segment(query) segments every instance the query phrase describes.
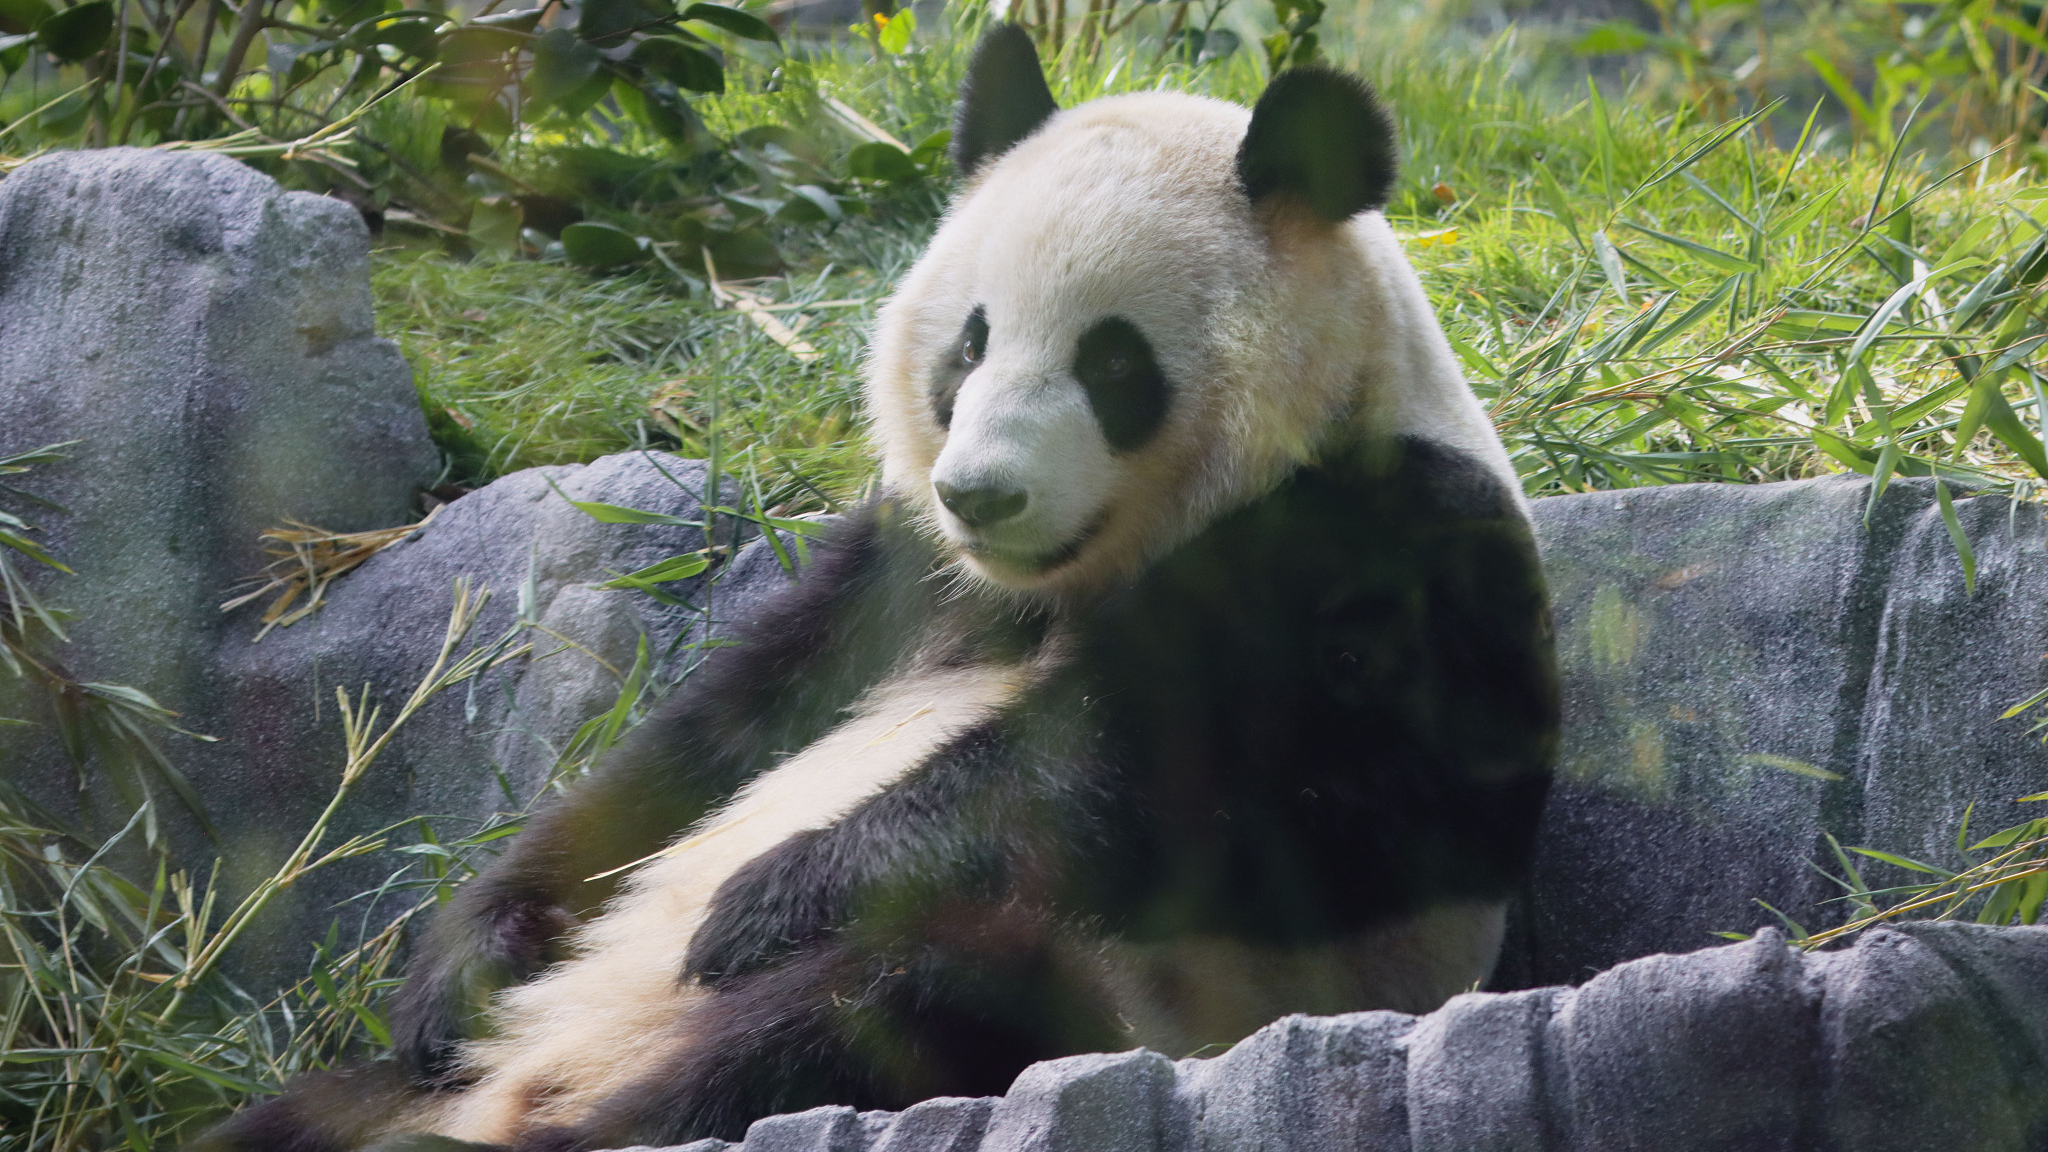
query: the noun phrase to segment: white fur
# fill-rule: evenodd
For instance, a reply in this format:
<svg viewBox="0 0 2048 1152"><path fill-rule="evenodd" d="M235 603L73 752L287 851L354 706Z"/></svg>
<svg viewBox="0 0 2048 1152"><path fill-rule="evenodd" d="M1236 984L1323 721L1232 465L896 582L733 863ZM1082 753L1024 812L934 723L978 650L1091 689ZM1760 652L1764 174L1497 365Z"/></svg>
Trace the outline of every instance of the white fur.
<svg viewBox="0 0 2048 1152"><path fill-rule="evenodd" d="M1484 413L1469 390L1398 242L1376 211L1333 226L1292 205L1251 205L1237 184L1234 161L1251 115L1236 105L1184 94L1148 93L1102 99L1062 113L986 168L954 207L881 316L868 377L868 408L884 457L884 485L919 508L982 576L1009 587L1063 594L1134 571L1226 510L1268 490L1286 471L1330 448L1378 436L1418 434L1472 453L1518 493L1517 479ZM1111 452L1071 371L1076 339L1086 328L1114 314L1143 331L1175 389L1165 424L1154 442L1121 457ZM991 334L985 356L957 394L950 433L938 425L928 394L932 374L975 306L984 308ZM965 487L992 481L1027 491L1023 513L978 532L941 508L931 492L934 479ZM1053 553L1097 525L1097 535L1072 563L1042 574L1023 561Z"/></svg>

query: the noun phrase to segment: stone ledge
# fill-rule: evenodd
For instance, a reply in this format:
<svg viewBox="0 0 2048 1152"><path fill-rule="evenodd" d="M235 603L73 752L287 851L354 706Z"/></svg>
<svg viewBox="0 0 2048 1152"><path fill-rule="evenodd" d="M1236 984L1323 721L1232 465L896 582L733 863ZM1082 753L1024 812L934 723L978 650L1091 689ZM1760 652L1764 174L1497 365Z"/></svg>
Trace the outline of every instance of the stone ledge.
<svg viewBox="0 0 2048 1152"><path fill-rule="evenodd" d="M1425 1017L1379 1012L1277 1021L1217 1058L1174 1061L1152 1051L1079 1056L1032 1066L1001 1099L933 1099L896 1114L829 1107L757 1121L740 1145L706 1139L664 1152L1489 1152L1565 1149L1767 1152L1825 1148L1839 1152L2033 1152L2048 1114L2048 930L1923 922L1873 930L1842 951L1802 954L1770 930L1745 943L1630 961L1575 987L1463 995Z"/></svg>

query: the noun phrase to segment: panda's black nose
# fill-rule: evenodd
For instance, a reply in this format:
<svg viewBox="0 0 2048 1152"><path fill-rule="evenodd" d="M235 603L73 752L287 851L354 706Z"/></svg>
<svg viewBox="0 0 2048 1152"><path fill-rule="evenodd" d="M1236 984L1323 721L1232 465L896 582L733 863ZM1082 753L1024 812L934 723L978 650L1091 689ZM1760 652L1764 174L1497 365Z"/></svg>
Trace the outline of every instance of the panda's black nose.
<svg viewBox="0 0 2048 1152"><path fill-rule="evenodd" d="M1027 494L1021 490L993 486L962 489L942 482L934 482L934 488L944 506L969 527L982 528L1013 517L1023 510L1027 502Z"/></svg>

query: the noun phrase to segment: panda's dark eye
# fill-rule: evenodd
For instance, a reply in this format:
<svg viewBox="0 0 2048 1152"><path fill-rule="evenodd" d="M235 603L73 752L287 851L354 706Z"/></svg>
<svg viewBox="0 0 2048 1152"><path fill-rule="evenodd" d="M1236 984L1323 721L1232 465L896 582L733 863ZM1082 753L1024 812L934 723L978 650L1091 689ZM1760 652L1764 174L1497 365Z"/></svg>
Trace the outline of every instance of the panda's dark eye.
<svg viewBox="0 0 2048 1152"><path fill-rule="evenodd" d="M985 310L977 305L965 322L955 344L933 369L929 391L933 414L942 430L949 430L952 413L958 390L963 380L985 358L989 331Z"/></svg>
<svg viewBox="0 0 2048 1152"><path fill-rule="evenodd" d="M989 331L984 310L978 306L966 321L961 337L960 356L962 361L970 365L979 363L985 356Z"/></svg>
<svg viewBox="0 0 2048 1152"><path fill-rule="evenodd" d="M1127 452L1142 446L1156 433L1166 414L1170 388L1148 342L1135 325L1117 316L1096 322L1077 341L1074 375L1087 392L1089 403L1112 451Z"/></svg>

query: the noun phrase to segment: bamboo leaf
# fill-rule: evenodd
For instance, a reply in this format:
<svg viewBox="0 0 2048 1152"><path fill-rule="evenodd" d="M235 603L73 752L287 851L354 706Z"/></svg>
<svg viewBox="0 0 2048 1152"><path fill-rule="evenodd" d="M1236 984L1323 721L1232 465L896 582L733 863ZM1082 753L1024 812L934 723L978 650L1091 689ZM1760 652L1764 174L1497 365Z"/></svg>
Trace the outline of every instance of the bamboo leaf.
<svg viewBox="0 0 2048 1152"><path fill-rule="evenodd" d="M1653 238L1681 249L1715 267L1727 272L1753 274L1761 270L1759 266L1750 261L1701 243L1659 231L1631 221L1622 221L1626 226Z"/></svg>
<svg viewBox="0 0 2048 1152"><path fill-rule="evenodd" d="M1973 551L1956 513L1948 486L1938 476L1935 481L1937 500L1943 520L1962 567L1967 597L1974 595L1976 568Z"/></svg>
<svg viewBox="0 0 2048 1152"><path fill-rule="evenodd" d="M1630 304L1627 281L1618 252L1604 230L1596 230L1593 234L1593 247L1596 258L1611 287L1624 305Z"/></svg>
<svg viewBox="0 0 2048 1152"><path fill-rule="evenodd" d="M1954 877L1954 873L1944 869L1892 853L1861 847L1851 847L1849 851L1912 871L1948 879Z"/></svg>

